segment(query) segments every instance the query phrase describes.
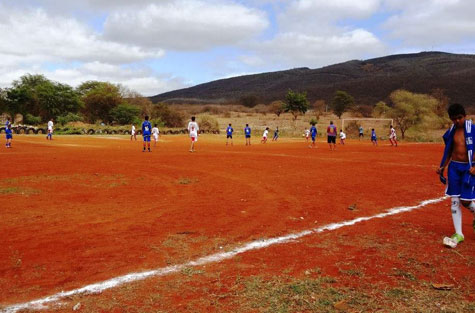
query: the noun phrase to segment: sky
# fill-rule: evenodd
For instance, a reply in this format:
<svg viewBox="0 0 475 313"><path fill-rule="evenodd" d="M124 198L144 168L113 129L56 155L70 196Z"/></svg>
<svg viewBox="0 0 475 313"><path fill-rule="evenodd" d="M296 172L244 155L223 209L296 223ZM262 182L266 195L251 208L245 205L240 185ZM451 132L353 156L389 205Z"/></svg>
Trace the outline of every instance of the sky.
<svg viewBox="0 0 475 313"><path fill-rule="evenodd" d="M0 88L10 87L13 81L26 74L44 74L48 79L76 87L83 82L91 80L106 81L124 86L145 96L150 96L223 78L302 67L316 68L356 59L361 60L393 54L433 51L474 54L475 48L475 0L211 0L6 0L0 0Z"/></svg>

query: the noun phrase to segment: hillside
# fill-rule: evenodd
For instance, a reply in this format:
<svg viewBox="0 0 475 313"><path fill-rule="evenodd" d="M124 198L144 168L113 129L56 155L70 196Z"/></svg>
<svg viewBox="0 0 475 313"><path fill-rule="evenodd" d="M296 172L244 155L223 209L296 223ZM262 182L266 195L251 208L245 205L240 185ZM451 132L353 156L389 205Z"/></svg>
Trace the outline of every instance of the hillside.
<svg viewBox="0 0 475 313"><path fill-rule="evenodd" d="M437 88L444 89L446 94L450 99L474 108L475 90L474 86L475 76L475 55L464 55L439 52L423 52L415 54L394 55L362 61L354 60L317 69L299 68L289 70L242 76L218 80L190 87L161 94L151 97L152 102L199 103L237 103L242 96L255 95L261 103L268 103L274 100L282 100L288 89L307 92L310 103L321 98L330 102L335 90L343 90L349 92L355 99L358 104L373 105L381 100L385 100L392 91L402 88L413 92L428 93Z"/></svg>

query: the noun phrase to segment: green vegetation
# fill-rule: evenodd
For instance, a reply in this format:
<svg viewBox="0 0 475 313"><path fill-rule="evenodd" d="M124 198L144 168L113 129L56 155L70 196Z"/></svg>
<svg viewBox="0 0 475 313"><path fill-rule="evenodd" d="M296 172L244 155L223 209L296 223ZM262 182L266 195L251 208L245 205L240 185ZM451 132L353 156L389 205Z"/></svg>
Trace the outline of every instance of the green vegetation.
<svg viewBox="0 0 475 313"><path fill-rule="evenodd" d="M333 111L338 118L340 119L343 114L350 106L354 104L354 98L344 91L336 91L334 96L332 100L332 105Z"/></svg>
<svg viewBox="0 0 475 313"><path fill-rule="evenodd" d="M294 92L291 90L289 90L285 98L284 105L284 112L290 112L293 116L295 121L297 119L298 115L307 113L308 108L309 104L306 93L302 93Z"/></svg>

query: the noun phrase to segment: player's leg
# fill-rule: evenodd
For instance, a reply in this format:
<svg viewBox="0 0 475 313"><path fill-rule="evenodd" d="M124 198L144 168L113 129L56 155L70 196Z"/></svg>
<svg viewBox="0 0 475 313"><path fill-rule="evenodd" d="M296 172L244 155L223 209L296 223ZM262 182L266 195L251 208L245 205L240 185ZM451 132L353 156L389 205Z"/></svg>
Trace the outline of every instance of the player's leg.
<svg viewBox="0 0 475 313"><path fill-rule="evenodd" d="M454 162L450 162L448 169L448 184L446 194L451 197L451 212L453 224L455 232L451 237L445 237L443 241L444 245L454 248L456 247L458 243L462 242L464 238L462 231L462 214L460 204L460 200L461 196L465 196L462 189L463 183L463 175L466 171L467 165L462 163Z"/></svg>

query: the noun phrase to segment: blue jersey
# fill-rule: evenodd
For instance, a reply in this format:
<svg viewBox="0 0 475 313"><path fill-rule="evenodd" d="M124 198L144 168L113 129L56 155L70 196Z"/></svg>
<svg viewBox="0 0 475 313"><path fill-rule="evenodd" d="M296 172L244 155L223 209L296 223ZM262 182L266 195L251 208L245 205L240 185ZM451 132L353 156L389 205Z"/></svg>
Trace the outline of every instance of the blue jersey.
<svg viewBox="0 0 475 313"><path fill-rule="evenodd" d="M6 138L8 139L12 138L12 129L10 128L6 128L5 133L6 131Z"/></svg>
<svg viewBox="0 0 475 313"><path fill-rule="evenodd" d="M249 127L245 127L244 132L246 133L244 134L250 136L251 134L251 128Z"/></svg>
<svg viewBox="0 0 475 313"><path fill-rule="evenodd" d="M372 138L376 138L376 134L375 131L372 131L371 136Z"/></svg>
<svg viewBox="0 0 475 313"><path fill-rule="evenodd" d="M149 121L144 121L142 124L142 135L145 136L150 136L151 134L152 125L151 124Z"/></svg>
<svg viewBox="0 0 475 313"><path fill-rule="evenodd" d="M227 134L228 135L232 135L233 131L233 128L230 126L228 126L226 130Z"/></svg>
<svg viewBox="0 0 475 313"><path fill-rule="evenodd" d="M317 128L314 126L313 125L310 129L311 136L314 137L317 135Z"/></svg>

